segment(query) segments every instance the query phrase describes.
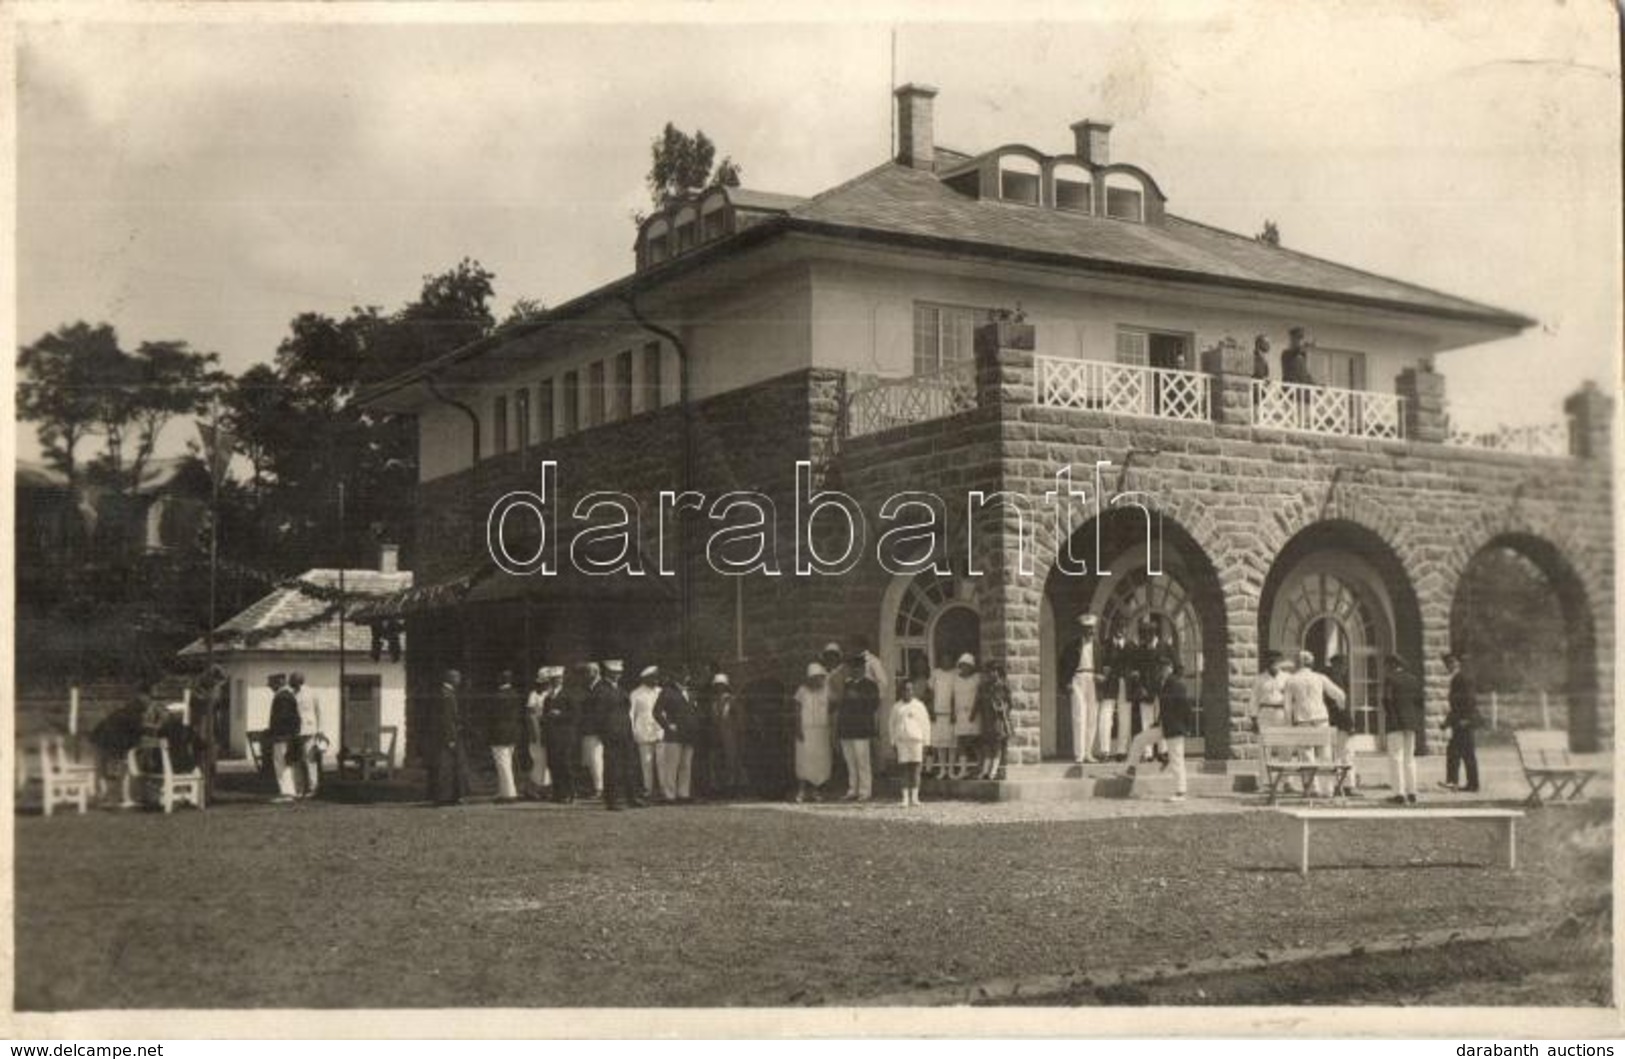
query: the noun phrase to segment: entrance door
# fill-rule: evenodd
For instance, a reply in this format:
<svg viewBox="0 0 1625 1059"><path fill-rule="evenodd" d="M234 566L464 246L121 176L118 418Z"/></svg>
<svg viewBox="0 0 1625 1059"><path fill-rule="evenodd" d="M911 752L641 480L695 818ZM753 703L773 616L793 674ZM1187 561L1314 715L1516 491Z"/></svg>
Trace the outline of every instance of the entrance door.
<svg viewBox="0 0 1625 1059"><path fill-rule="evenodd" d="M341 745L358 750L367 746L370 738L373 743L380 746L381 704L381 679L378 675L346 676L341 707Z"/></svg>
<svg viewBox="0 0 1625 1059"><path fill-rule="evenodd" d="M1374 592L1352 566L1334 572L1322 566L1293 576L1277 600L1271 626L1279 631L1271 640L1291 648L1312 652L1317 668L1324 668L1331 658L1345 656L1349 666L1349 704L1354 716L1355 730L1350 744L1356 751L1369 752L1379 749L1385 721L1381 707L1382 659L1392 638L1380 600L1368 597Z"/></svg>

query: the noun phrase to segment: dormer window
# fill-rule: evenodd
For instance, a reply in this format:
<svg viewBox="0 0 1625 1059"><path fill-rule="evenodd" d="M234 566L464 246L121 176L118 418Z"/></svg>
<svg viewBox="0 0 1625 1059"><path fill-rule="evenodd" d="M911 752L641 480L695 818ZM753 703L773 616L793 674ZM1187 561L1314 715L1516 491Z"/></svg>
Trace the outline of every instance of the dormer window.
<svg viewBox="0 0 1625 1059"><path fill-rule="evenodd" d="M693 207L686 207L677 214L675 221L676 245L676 253L680 254L693 249L697 241L697 219Z"/></svg>
<svg viewBox="0 0 1625 1059"><path fill-rule="evenodd" d="M713 193L706 198L701 208L701 227L700 236L702 242L709 242L722 237L726 229L725 219L726 197L720 193Z"/></svg>
<svg viewBox="0 0 1625 1059"><path fill-rule="evenodd" d="M1053 172L1055 207L1087 214L1093 212L1092 197L1092 179L1087 169L1075 164L1064 163L1056 165Z"/></svg>
<svg viewBox="0 0 1625 1059"><path fill-rule="evenodd" d="M1106 197L1105 204L1107 217L1140 223L1144 223L1144 190L1140 181L1132 175L1121 173L1109 173L1105 182Z"/></svg>
<svg viewBox="0 0 1625 1059"><path fill-rule="evenodd" d="M669 235L669 224L663 219L657 219L649 225L646 235L646 257L649 264L658 264L666 260L669 255L668 241Z"/></svg>
<svg viewBox="0 0 1625 1059"><path fill-rule="evenodd" d="M1040 166L1035 160L1018 155L1007 155L999 158L999 178L1000 196L1001 200L1037 206L1040 201Z"/></svg>

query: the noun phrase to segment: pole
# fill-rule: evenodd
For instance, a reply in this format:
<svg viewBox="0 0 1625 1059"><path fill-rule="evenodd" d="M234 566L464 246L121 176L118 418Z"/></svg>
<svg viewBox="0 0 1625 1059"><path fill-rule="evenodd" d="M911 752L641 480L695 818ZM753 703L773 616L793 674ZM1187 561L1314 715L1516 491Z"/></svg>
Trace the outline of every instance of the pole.
<svg viewBox="0 0 1625 1059"><path fill-rule="evenodd" d="M342 481L338 483L338 552L339 556L338 579L338 607L339 629L338 669L339 741L341 748L344 742L348 707L346 691L346 572L347 562L345 524L345 485Z"/></svg>
<svg viewBox="0 0 1625 1059"><path fill-rule="evenodd" d="M77 736L80 705L80 690L76 684L70 687L70 708L68 724L68 732L70 736Z"/></svg>
<svg viewBox="0 0 1625 1059"><path fill-rule="evenodd" d="M1550 729L1549 704L1549 698L1546 690L1542 689L1539 693L1539 698L1542 723L1542 729Z"/></svg>
<svg viewBox="0 0 1625 1059"><path fill-rule="evenodd" d="M1499 700L1497 691L1491 690L1491 696L1492 730L1499 730L1499 725L1498 717L1499 715Z"/></svg>

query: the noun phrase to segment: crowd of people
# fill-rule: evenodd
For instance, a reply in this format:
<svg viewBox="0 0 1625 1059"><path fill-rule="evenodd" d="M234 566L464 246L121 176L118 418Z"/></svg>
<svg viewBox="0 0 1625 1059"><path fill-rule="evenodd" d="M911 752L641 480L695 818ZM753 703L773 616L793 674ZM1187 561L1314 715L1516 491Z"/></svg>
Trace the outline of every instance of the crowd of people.
<svg viewBox="0 0 1625 1059"><path fill-rule="evenodd" d="M647 663L633 671L620 659L540 666L526 690L509 670L499 673L490 690L471 689L460 670L444 672L427 734L428 796L437 805L456 805L468 796L475 747L489 756L499 803L544 799L564 803L597 798L610 810L750 795L808 801L871 801L878 772L894 770L902 806L918 805L922 776L998 778L1002 773L1014 704L1005 667L996 661L981 667L968 652L934 672L891 675L861 637L844 647L831 641L807 667L793 691L767 681L740 692L720 664L698 679L684 669Z"/></svg>

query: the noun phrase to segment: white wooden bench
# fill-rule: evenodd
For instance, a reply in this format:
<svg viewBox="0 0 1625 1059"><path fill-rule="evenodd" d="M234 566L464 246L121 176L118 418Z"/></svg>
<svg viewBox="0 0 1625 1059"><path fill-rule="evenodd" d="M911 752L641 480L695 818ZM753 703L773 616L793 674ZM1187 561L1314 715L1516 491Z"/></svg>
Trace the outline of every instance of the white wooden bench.
<svg viewBox="0 0 1625 1059"><path fill-rule="evenodd" d="M1513 734L1522 769L1531 791L1525 803L1535 808L1545 804L1546 799L1571 801L1577 799L1600 770L1575 760L1569 749L1567 732L1553 730L1520 730Z"/></svg>
<svg viewBox="0 0 1625 1059"><path fill-rule="evenodd" d="M1386 821L1491 820L1503 822L1507 845L1507 868L1516 869L1516 822L1525 815L1521 810L1474 807L1449 808L1278 808L1277 811L1299 821L1299 871L1306 876L1309 870L1310 823L1355 820L1377 820Z"/></svg>
<svg viewBox="0 0 1625 1059"><path fill-rule="evenodd" d="M1308 797L1315 780L1322 776L1331 776L1334 781L1333 796L1341 794L1350 770L1349 764L1339 764L1334 761L1335 730L1327 726L1264 727L1259 732L1259 754L1268 803L1274 805L1281 790L1281 784L1289 774L1300 776L1304 796Z"/></svg>

